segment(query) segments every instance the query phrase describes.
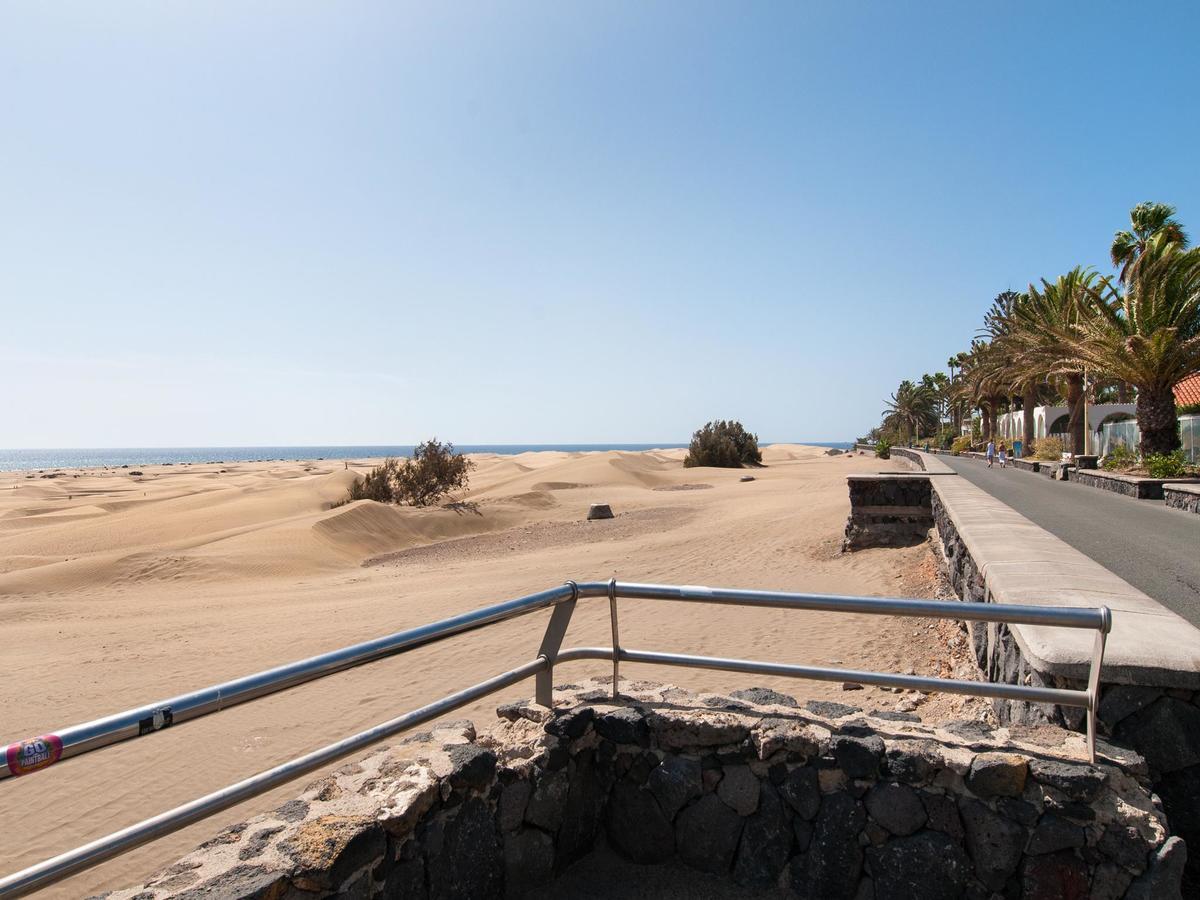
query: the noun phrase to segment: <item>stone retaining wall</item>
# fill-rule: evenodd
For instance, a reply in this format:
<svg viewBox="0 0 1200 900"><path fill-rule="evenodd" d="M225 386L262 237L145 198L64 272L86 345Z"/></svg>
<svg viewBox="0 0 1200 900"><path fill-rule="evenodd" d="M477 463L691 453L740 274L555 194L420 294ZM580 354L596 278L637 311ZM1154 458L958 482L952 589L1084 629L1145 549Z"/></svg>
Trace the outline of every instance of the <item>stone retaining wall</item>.
<svg viewBox="0 0 1200 900"><path fill-rule="evenodd" d="M1138 499L1163 499L1164 486L1169 482L1162 479L1158 479L1092 470L1076 470L1074 480L1080 484L1109 491Z"/></svg>
<svg viewBox="0 0 1200 900"><path fill-rule="evenodd" d="M1200 486L1194 485L1166 484L1163 489L1163 498L1166 506L1196 514L1200 514Z"/></svg>
<svg viewBox="0 0 1200 900"><path fill-rule="evenodd" d="M556 887L556 878L579 878L571 866L601 848L637 866L667 866L676 895L686 895L690 880L706 876L706 896L715 896L712 877L770 896L888 900L1005 897L1179 898L1186 844L1169 833L1143 778L1144 762L1134 754L1106 747L1096 767L1081 763L1082 739L1057 729L990 728L978 723L923 724L914 716L811 701L802 708L793 698L761 688L729 696L695 695L667 685L625 683L621 702L610 702L605 680L560 688L553 711L526 702L500 708L500 725L477 738L470 723L456 723L378 751L313 784L293 802L226 831L140 885L108 895L113 900L216 897L235 898L405 897L418 898L556 897L573 893ZM614 865L602 875L631 881L605 884L605 897L644 892L644 875L622 876Z"/></svg>
<svg viewBox="0 0 1200 900"><path fill-rule="evenodd" d="M927 475L895 473L858 475L847 476L851 507L851 512L846 525L843 550L852 550L882 546L910 546L924 542L933 523L930 502L930 483Z"/></svg>

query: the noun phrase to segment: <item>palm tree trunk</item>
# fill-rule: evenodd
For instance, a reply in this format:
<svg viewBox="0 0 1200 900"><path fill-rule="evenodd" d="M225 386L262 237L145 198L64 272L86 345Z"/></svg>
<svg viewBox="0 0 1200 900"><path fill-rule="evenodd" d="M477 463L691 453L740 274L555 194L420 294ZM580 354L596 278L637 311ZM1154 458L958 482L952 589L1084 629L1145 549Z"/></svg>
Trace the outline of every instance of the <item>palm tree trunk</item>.
<svg viewBox="0 0 1200 900"><path fill-rule="evenodd" d="M982 422L983 438L985 442L990 441L993 436L993 408L990 400L981 404Z"/></svg>
<svg viewBox="0 0 1200 900"><path fill-rule="evenodd" d="M1071 373L1066 376L1067 388L1067 401L1069 412L1069 433L1071 444L1070 451L1076 454L1084 453L1084 431L1083 408L1084 399L1083 378L1082 373Z"/></svg>
<svg viewBox="0 0 1200 900"><path fill-rule="evenodd" d="M1140 432L1140 450L1143 457L1153 454L1170 454L1181 447L1178 421L1173 391L1171 387L1155 387L1139 386L1136 404L1136 416Z"/></svg>
<svg viewBox="0 0 1200 900"><path fill-rule="evenodd" d="M1022 397L1023 427L1023 447L1025 453L1032 447L1035 439L1035 424L1034 411L1037 395L1036 386L1033 381L1025 382Z"/></svg>
<svg viewBox="0 0 1200 900"><path fill-rule="evenodd" d="M1125 380L1119 380L1117 383L1117 399L1118 403L1126 403L1130 402L1130 385Z"/></svg>

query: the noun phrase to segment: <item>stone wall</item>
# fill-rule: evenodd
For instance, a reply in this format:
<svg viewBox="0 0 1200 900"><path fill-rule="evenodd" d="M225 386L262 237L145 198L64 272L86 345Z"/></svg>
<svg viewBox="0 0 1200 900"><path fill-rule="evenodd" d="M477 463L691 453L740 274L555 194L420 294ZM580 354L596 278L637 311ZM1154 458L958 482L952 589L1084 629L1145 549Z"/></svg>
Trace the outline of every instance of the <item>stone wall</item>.
<svg viewBox="0 0 1200 900"><path fill-rule="evenodd" d="M1089 470L1076 469L1074 479L1078 484L1110 491L1137 499L1163 499L1164 480Z"/></svg>
<svg viewBox="0 0 1200 900"><path fill-rule="evenodd" d="M846 525L843 549L848 551L881 546L911 546L925 541L933 522L930 511L930 485L928 477L901 474L848 475L851 512Z"/></svg>
<svg viewBox="0 0 1200 900"><path fill-rule="evenodd" d="M1200 486L1192 485L1166 484L1163 490L1163 498L1166 506L1196 514L1200 514Z"/></svg>
<svg viewBox="0 0 1200 900"><path fill-rule="evenodd" d="M1174 832L1200 847L1200 691L1159 686L1113 683L1102 680L1098 727L1101 733L1138 752L1148 761L1152 786L1160 795ZM1084 690L1085 681L1048 674L1030 664L1008 625L971 622L969 628L976 663L986 678L994 682ZM943 547L947 576L961 599L970 602L986 602L989 596L981 572L960 537L939 495L932 493L933 518ZM1086 727L1083 710L1014 700L993 699L992 704L1000 722L1030 724L1044 722L1076 730ZM1200 897L1200 856L1187 868L1188 889Z"/></svg>
<svg viewBox="0 0 1200 900"><path fill-rule="evenodd" d="M728 696L695 695L671 686L624 682L621 702L610 702L606 680L559 688L553 711L527 702L500 708L501 723L478 737L469 723L455 723L380 750L311 785L296 800L225 832L138 886L108 895L113 900L216 897L231 898L405 897L422 898L548 897L571 895L594 852L622 862L595 870L606 882L596 896L645 895L650 871L667 871L672 896L687 897L690 883L704 879L706 896L721 896L720 883L769 896L890 900L1007 897L1178 898L1186 846L1169 832L1144 781L1145 762L1134 754L1104 746L1097 766L1081 764L1082 738L1052 727L992 729L978 723L922 724L918 717L796 699L762 688Z"/></svg>

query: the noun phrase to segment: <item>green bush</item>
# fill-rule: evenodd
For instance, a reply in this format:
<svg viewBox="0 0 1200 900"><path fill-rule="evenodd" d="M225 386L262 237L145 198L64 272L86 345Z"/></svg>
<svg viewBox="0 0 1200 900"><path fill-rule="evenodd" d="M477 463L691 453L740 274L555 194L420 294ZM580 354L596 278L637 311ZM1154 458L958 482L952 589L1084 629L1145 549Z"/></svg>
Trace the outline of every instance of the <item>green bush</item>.
<svg viewBox="0 0 1200 900"><path fill-rule="evenodd" d="M886 438L882 438L875 444L875 452L877 457L881 459L889 459L892 442Z"/></svg>
<svg viewBox="0 0 1200 900"><path fill-rule="evenodd" d="M970 450L972 443L969 435L961 435L953 440L950 446L951 453L957 456L966 451Z"/></svg>
<svg viewBox="0 0 1200 900"><path fill-rule="evenodd" d="M1105 470L1114 471L1123 471L1136 467L1139 461L1138 454L1123 443L1118 443L1109 450L1105 457L1102 465Z"/></svg>
<svg viewBox="0 0 1200 900"><path fill-rule="evenodd" d="M1035 459L1046 461L1060 461L1064 450L1064 445L1062 439L1054 436L1049 436L1035 440L1033 455Z"/></svg>
<svg viewBox="0 0 1200 900"><path fill-rule="evenodd" d="M713 467L736 468L762 465L762 459L758 444L757 435L747 432L739 421L713 420L693 434L684 463L684 467Z"/></svg>
<svg viewBox="0 0 1200 900"><path fill-rule="evenodd" d="M415 447L411 458L401 461L388 457L382 465L371 470L361 479L352 484L343 503L359 500L372 500L384 503L405 503L421 507L435 504L452 491L465 489L468 485L470 470L474 468L474 463L461 454L455 452L451 443L442 444L434 438Z"/></svg>
<svg viewBox="0 0 1200 900"><path fill-rule="evenodd" d="M1184 475L1187 470L1187 464L1182 450L1177 450L1170 454L1149 454L1145 460L1145 467L1150 476L1154 478L1172 478Z"/></svg>

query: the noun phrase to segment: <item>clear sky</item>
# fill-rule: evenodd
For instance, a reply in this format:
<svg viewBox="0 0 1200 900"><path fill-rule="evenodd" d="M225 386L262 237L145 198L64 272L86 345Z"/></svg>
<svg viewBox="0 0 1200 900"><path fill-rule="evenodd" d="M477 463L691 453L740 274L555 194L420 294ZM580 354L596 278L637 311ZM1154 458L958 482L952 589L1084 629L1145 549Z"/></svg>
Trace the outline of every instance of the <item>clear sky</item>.
<svg viewBox="0 0 1200 900"><path fill-rule="evenodd" d="M938 368L966 345L993 295L1086 262L1106 270L1106 247L1136 201L1166 200L1200 236L1200 6L1194 3L841 3L570 3L40 2L0 4L0 447L407 443L433 434L459 442L681 441L708 418L736 416L765 440L849 439L869 428L898 379Z"/></svg>

